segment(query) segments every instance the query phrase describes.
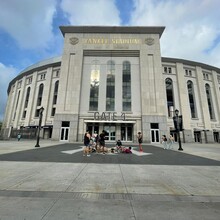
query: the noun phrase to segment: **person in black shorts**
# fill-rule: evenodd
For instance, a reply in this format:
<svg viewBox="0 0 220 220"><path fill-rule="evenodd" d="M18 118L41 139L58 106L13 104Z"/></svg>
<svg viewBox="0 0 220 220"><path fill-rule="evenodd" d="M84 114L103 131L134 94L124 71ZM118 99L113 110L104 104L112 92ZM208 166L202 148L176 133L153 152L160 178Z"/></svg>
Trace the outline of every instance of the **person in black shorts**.
<svg viewBox="0 0 220 220"><path fill-rule="evenodd" d="M101 150L103 153L104 155L105 153L105 149L104 151L105 145L105 138L106 132L103 130L101 134L99 136L99 143Z"/></svg>
<svg viewBox="0 0 220 220"><path fill-rule="evenodd" d="M87 155L89 158L90 154L90 142L91 136L89 132L87 131L84 136L84 144L85 146L83 150L83 156Z"/></svg>
<svg viewBox="0 0 220 220"><path fill-rule="evenodd" d="M141 151L143 151L142 146L142 141L143 143L142 138L142 133L139 131L137 135L137 137L139 145L139 151L143 152Z"/></svg>

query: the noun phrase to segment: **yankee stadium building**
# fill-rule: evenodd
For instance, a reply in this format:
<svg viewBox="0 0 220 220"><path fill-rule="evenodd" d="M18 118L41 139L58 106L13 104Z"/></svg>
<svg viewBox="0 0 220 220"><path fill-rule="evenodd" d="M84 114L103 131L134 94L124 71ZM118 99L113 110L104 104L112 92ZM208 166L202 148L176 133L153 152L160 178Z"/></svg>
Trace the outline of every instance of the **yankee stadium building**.
<svg viewBox="0 0 220 220"><path fill-rule="evenodd" d="M136 136L140 130L143 134L143 143L159 143L163 134L167 135L173 134L176 140L176 130L174 126L173 117L177 108L183 119L183 129L180 133L183 142L198 142L207 143L220 142L220 68L193 61L173 58L161 57L160 40L165 27L79 26L64 26L59 27L64 37L64 44L62 56L42 61L31 66L22 71L8 85L8 98L1 134L3 138L15 137L20 132L24 138L36 138L36 131L40 125L40 138L72 142L81 142L86 130L99 133L103 130L107 131L106 141L113 142L120 139L124 142L137 142Z"/></svg>

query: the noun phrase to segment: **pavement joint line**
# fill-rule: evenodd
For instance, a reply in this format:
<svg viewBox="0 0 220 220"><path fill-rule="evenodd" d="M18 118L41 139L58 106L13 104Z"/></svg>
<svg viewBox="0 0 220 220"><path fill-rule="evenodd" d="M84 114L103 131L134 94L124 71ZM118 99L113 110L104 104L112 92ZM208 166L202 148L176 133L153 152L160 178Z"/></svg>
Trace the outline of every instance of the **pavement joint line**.
<svg viewBox="0 0 220 220"><path fill-rule="evenodd" d="M82 168L78 174L72 181L68 188L65 190L65 192L68 191L68 190L71 186L77 179L86 168L88 165L88 163L86 163Z"/></svg>
<svg viewBox="0 0 220 220"><path fill-rule="evenodd" d="M121 165L119 165L120 169L120 172L122 176L123 181L127 194L128 192L128 190L126 182L124 177L123 174L121 167ZM131 209L133 214L133 218L136 219L135 211L133 205L132 200L130 197L129 201Z"/></svg>
<svg viewBox="0 0 220 220"><path fill-rule="evenodd" d="M69 199L76 200L78 199L85 200L89 199L94 200L92 199L101 200L123 200L136 201L140 201L149 202L147 201L156 202L160 201L167 202L202 202L200 203L220 202L220 196L187 195L181 195L159 194L148 194L126 193L105 193L83 192L66 192L60 191L62 192L52 191L27 191L7 190L0 190L0 197L23 197L23 198L27 197L38 198L36 197L43 198L52 198L56 199L55 202L60 199Z"/></svg>

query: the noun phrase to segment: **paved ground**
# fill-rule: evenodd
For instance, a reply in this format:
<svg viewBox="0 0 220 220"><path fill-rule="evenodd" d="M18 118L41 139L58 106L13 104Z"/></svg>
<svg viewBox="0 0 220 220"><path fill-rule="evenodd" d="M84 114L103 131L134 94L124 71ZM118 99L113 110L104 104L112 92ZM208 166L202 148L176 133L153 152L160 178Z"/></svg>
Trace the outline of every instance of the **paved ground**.
<svg viewBox="0 0 220 220"><path fill-rule="evenodd" d="M125 154L116 155L112 154L104 155L94 154L90 157L82 157L82 144L63 144L56 142L40 140L41 148L35 148L35 141L0 141L0 219L15 220L36 220L41 219L46 220L92 219L96 220L115 219L137 220L141 219L156 220L160 219L201 220L219 220L220 212L220 144L183 144L183 152L177 151L178 147L176 143L173 150L165 150L159 145L143 145L144 152L139 154L137 146L133 145L133 154L129 155Z"/></svg>

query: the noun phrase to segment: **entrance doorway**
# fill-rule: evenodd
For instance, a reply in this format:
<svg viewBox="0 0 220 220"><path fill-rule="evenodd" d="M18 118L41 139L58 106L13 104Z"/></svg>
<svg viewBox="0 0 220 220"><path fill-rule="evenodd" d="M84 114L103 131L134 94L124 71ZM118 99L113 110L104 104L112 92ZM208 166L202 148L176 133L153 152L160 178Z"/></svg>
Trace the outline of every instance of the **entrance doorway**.
<svg viewBox="0 0 220 220"><path fill-rule="evenodd" d="M201 142L201 132L199 131L194 131L194 138L195 142Z"/></svg>
<svg viewBox="0 0 220 220"><path fill-rule="evenodd" d="M220 141L219 136L219 132L213 132L214 139L214 143L215 142L219 143Z"/></svg>
<svg viewBox="0 0 220 220"><path fill-rule="evenodd" d="M60 133L60 141L68 141L69 139L69 131L70 127L69 129L70 125L70 122L68 121L62 121L62 125Z"/></svg>
<svg viewBox="0 0 220 220"><path fill-rule="evenodd" d="M105 132L106 130L106 137L105 135L106 141L115 141L116 139L115 134L116 136L116 126L114 125L109 124L105 124L104 127Z"/></svg>
<svg viewBox="0 0 220 220"><path fill-rule="evenodd" d="M60 141L68 141L69 139L69 128L61 127Z"/></svg>
<svg viewBox="0 0 220 220"><path fill-rule="evenodd" d="M159 133L159 129L151 129L151 143L160 143Z"/></svg>
<svg viewBox="0 0 220 220"><path fill-rule="evenodd" d="M121 125L121 141L133 141L133 137L132 139L133 133L133 125L129 125L123 124L125 125Z"/></svg>
<svg viewBox="0 0 220 220"><path fill-rule="evenodd" d="M151 130L151 143L160 143L159 128L159 124L157 123L152 123L150 124L151 128L150 132Z"/></svg>
<svg viewBox="0 0 220 220"><path fill-rule="evenodd" d="M89 132L92 136L96 131L97 134L101 134L99 132L99 124L97 123L88 123L87 125L87 129L85 130L89 131Z"/></svg>

